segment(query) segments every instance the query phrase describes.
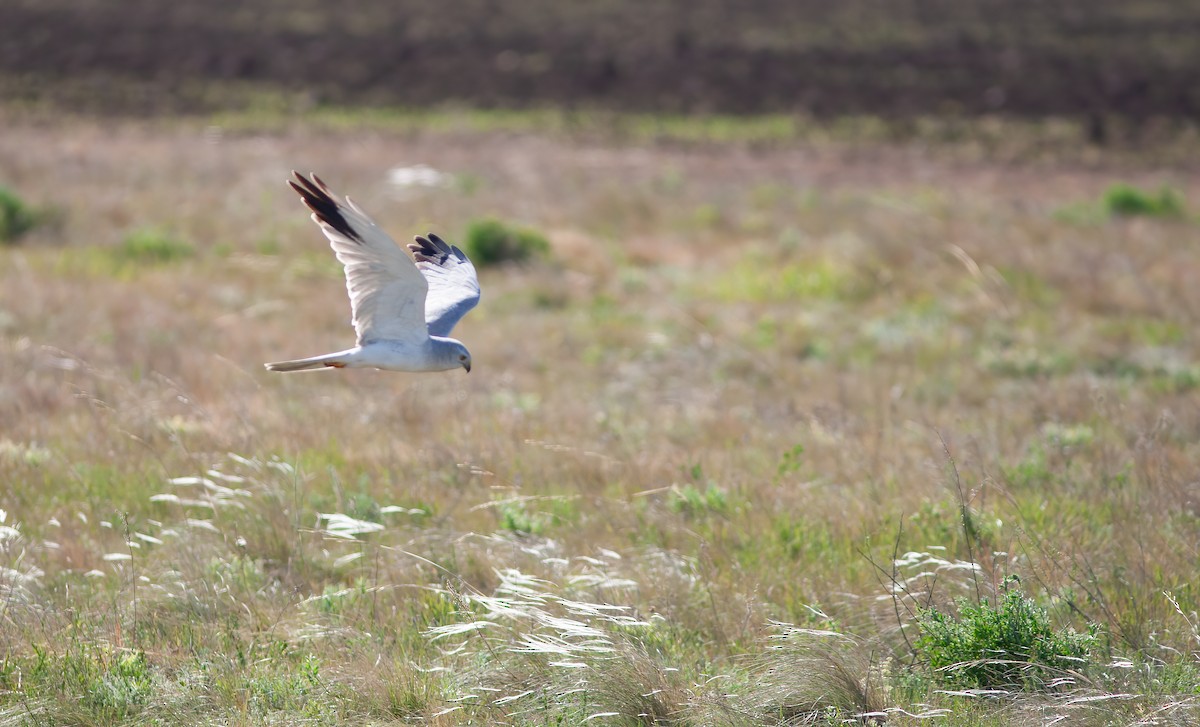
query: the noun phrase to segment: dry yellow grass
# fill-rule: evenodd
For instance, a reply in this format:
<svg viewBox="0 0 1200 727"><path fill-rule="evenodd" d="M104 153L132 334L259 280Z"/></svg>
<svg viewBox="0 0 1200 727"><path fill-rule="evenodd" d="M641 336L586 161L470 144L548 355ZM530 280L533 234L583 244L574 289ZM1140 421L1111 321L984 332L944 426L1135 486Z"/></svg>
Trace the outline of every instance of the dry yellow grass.
<svg viewBox="0 0 1200 727"><path fill-rule="evenodd" d="M1130 161L998 164L917 147L628 146L534 134L288 130L229 133L197 124L72 121L47 124L14 119L0 136L0 181L33 205L56 208L55 221L0 252L0 499L14 532L6 536L2 715L8 722L222 721L502 722L657 719L694 724L794 721L880 710L956 710L964 724L1024 724L1051 708L1087 724L1138 716L1195 687L1198 526L1200 256L1195 222L1071 215L1115 181L1174 186L1200 200L1195 168L1145 169ZM456 329L476 361L471 375L409 376L352 370L276 377L261 362L331 350L351 336L340 269L284 181L290 169L313 170L372 213L398 240L430 229L456 241L470 219L494 214L544 230L554 249L549 264L483 271L483 301ZM907 618L885 595L893 558L909 550L980 563L984 591L1012 572L1064 623L1100 622L1107 638L1088 689L1141 695L1096 718L1053 698L980 711L967 700L904 688ZM843 632L854 639L785 656L796 682L771 682L770 619ZM193 254L156 263L115 253L129 232L154 228L192 246ZM420 162L454 176L448 187L400 192L387 184L387 169ZM913 599L944 603L976 588L959 570L911 582ZM340 538L324 513L383 524L382 530ZM1128 656L1147 682L1107 665ZM541 645L548 657L506 651L514 644ZM963 503L976 529L964 536Z"/></svg>

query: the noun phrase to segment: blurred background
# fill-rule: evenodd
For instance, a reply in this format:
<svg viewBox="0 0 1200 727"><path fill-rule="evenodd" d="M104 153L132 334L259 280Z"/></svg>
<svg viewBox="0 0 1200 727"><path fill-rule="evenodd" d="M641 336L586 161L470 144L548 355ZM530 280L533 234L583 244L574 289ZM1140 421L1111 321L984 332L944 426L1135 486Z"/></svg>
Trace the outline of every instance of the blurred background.
<svg viewBox="0 0 1200 727"><path fill-rule="evenodd" d="M1105 141L1114 117L1142 127L1151 120L1196 120L1200 115L1200 42L1200 3L1168 0L861 0L742 3L726 0L645 3L627 0L581 3L473 0L430 3L413 0L190 2L78 0L3 0L0 34L0 89L7 101L56 102L91 111L151 113L226 110L270 103L301 109L324 104L485 107L741 114L799 113L821 118L862 114L898 119L943 115L1065 116L1084 120L1094 141Z"/></svg>

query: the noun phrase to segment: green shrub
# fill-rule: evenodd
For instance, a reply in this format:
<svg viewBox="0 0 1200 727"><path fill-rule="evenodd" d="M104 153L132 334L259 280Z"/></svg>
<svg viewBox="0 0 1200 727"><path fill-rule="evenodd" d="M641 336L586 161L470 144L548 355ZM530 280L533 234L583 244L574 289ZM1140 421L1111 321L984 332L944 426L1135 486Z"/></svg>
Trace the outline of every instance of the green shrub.
<svg viewBox="0 0 1200 727"><path fill-rule="evenodd" d="M513 226L493 218L472 221L469 225L465 237L466 253L476 265L484 266L508 262L522 262L546 256L549 252L549 243L544 236L530 229Z"/></svg>
<svg viewBox="0 0 1200 727"><path fill-rule="evenodd" d="M992 688L1018 686L1028 689L1041 688L1068 671L1079 671L1086 663L1096 638L1094 625L1085 635L1070 629L1053 631L1046 611L1014 588L1006 593L995 607L985 599L979 605L960 600L957 618L933 608L919 610L917 621L921 634L915 644L939 679L952 686L970 688Z"/></svg>
<svg viewBox="0 0 1200 727"><path fill-rule="evenodd" d="M1102 207L1111 216L1123 217L1140 216L1167 217L1182 217L1184 212L1184 202L1182 196L1178 191L1166 186L1161 187L1157 193L1152 193L1124 183L1118 183L1106 190L1102 199Z"/></svg>
<svg viewBox="0 0 1200 727"><path fill-rule="evenodd" d="M0 243L11 243L30 230L37 224L38 214L11 191L4 187L0 187Z"/></svg>
<svg viewBox="0 0 1200 727"><path fill-rule="evenodd" d="M194 248L187 242L179 239L162 230L151 228L136 230L125 237L112 253L115 260L120 263L166 263L194 256Z"/></svg>

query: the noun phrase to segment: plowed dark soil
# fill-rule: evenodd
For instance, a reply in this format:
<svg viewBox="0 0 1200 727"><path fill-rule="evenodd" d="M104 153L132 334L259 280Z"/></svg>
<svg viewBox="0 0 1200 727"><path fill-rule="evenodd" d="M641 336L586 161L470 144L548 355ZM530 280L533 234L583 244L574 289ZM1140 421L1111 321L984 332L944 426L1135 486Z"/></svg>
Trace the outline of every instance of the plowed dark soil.
<svg viewBox="0 0 1200 727"><path fill-rule="evenodd" d="M866 113L893 116L999 112L1019 116L1057 115L1200 118L1200 3L1195 0L800 0L785 2L597 0L593 2L465 0L286 0L0 0L0 74L12 95L54 94L61 82L89 89L91 105L137 111L222 106L222 93L194 93L233 82L310 95L316 101L343 104L463 104L510 107L559 105L645 111L804 112L819 115ZM141 90L136 95L116 91L131 84Z"/></svg>

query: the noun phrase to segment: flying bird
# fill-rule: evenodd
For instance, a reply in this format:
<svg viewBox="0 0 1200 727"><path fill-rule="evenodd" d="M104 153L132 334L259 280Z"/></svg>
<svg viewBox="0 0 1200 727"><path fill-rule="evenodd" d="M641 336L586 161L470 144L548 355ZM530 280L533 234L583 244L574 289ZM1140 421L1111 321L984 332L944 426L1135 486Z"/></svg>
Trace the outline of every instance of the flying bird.
<svg viewBox="0 0 1200 727"><path fill-rule="evenodd" d="M313 173L309 179L293 171L295 179L288 182L300 196L343 265L357 339L355 347L315 357L264 364L268 370L282 372L332 368L367 368L411 372L432 372L461 368L471 372L471 356L465 345L448 335L457 322L479 302L480 290L476 270L464 252L432 233L416 237L408 247L411 258L367 215L347 197L344 204L337 201L323 181Z"/></svg>

